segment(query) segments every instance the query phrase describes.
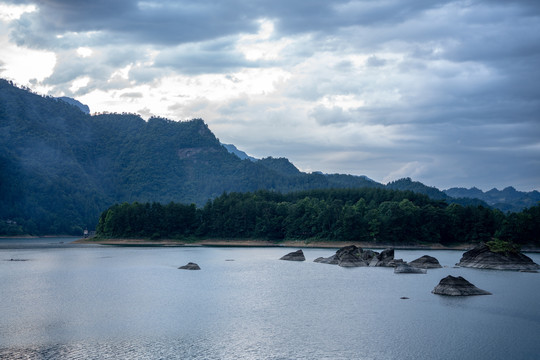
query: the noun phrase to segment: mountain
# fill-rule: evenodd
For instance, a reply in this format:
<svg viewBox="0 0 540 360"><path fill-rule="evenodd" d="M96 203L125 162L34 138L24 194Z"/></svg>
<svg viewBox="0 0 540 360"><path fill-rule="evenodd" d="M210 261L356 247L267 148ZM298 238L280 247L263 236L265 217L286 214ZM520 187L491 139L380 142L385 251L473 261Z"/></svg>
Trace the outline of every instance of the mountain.
<svg viewBox="0 0 540 360"><path fill-rule="evenodd" d="M241 159L244 160L258 161L259 160L255 158L238 149L235 145L231 144L222 144L223 147L229 152L235 155Z"/></svg>
<svg viewBox="0 0 540 360"><path fill-rule="evenodd" d="M502 191L495 188L488 191L484 192L477 188L474 187L469 189L463 188L451 188L443 191L450 197L471 198L481 199L491 206L499 209L505 212L509 211L514 212L537 205L540 201L540 192L535 190L530 192L521 192L512 187L508 187L502 190Z"/></svg>
<svg viewBox="0 0 540 360"><path fill-rule="evenodd" d="M390 189L406 191L412 191L417 193L421 193L427 195L433 199L444 200L448 200L450 197L443 192L436 188L427 186L420 182L414 181L410 178L401 178L403 179L396 180L387 184L386 187Z"/></svg>
<svg viewBox="0 0 540 360"><path fill-rule="evenodd" d="M287 159L269 157L256 161L241 158L224 147L201 119L179 122L153 116L147 121L135 114L110 114L90 115L78 107L51 97L39 96L26 89L20 89L8 81L0 80L0 234L81 234L84 228L93 229L101 212L113 204L127 202L193 203L200 206L224 193L267 190L285 193L304 190L338 188L385 188L385 186L364 176L302 172ZM387 185L387 189L419 192L438 200L463 204L488 206L484 201L469 198L455 199L443 192L407 178L395 181ZM514 191L505 189L505 201L515 200Z"/></svg>
<svg viewBox="0 0 540 360"><path fill-rule="evenodd" d="M398 180L391 182L386 185L386 188L404 191L410 191L426 195L433 199L439 200L443 200L449 203L453 203L465 206L478 206L491 207L489 204L482 200L477 198L471 198L460 196L457 193L456 196L450 196L444 192L434 187L427 186L420 182L414 181L410 178L403 178Z"/></svg>
<svg viewBox="0 0 540 360"><path fill-rule="evenodd" d="M93 228L101 212L114 203L131 202L155 202L167 203L171 201L201 205L225 192L243 192L264 189L282 192L301 190L344 187L339 178L299 172L287 159L269 159L255 162L241 159L227 151L201 119L181 122L155 117L146 121L134 114L104 114L92 116L64 101L37 95L27 90L18 88L8 81L0 80L0 223L4 228L8 223L12 233L28 232L34 234L81 234L83 227ZM349 179L345 187L375 186L359 177Z"/></svg>
<svg viewBox="0 0 540 360"><path fill-rule="evenodd" d="M298 176L302 174L288 159L284 158L278 158L268 157L260 160L259 163L265 167L282 175L287 176Z"/></svg>
<svg viewBox="0 0 540 360"><path fill-rule="evenodd" d="M56 99L58 99L65 102L78 108L83 112L87 114L91 113L90 112L90 108L87 105L83 104L77 100L69 97L59 97Z"/></svg>

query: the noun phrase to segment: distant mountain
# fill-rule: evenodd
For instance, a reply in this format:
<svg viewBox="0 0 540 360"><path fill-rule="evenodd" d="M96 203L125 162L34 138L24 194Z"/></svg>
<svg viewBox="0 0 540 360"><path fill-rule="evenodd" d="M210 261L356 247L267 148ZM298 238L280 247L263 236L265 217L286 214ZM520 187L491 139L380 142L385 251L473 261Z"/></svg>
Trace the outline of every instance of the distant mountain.
<svg viewBox="0 0 540 360"><path fill-rule="evenodd" d="M478 206L491 207L484 201L477 198L469 198L461 196L450 196L444 192L434 187L427 186L420 182L414 181L410 178L403 178L398 180L391 182L386 185L386 188L404 191L410 191L426 195L433 199L443 200L449 203L455 203L464 206Z"/></svg>
<svg viewBox="0 0 540 360"><path fill-rule="evenodd" d="M235 145L231 144L222 144L223 147L229 152L235 155L241 159L244 160L257 161L259 160L238 149Z"/></svg>
<svg viewBox="0 0 540 360"><path fill-rule="evenodd" d="M56 99L58 99L65 102L78 108L83 112L87 114L91 113L90 112L90 108L87 105L83 104L77 100L69 97L59 97Z"/></svg>
<svg viewBox="0 0 540 360"><path fill-rule="evenodd" d="M502 191L495 188L488 191L484 192L477 188L474 187L469 189L463 188L451 188L443 191L444 193L451 197L472 198L483 200L488 204L503 211L510 211L515 212L537 205L540 201L540 192L536 191L526 192L517 191L514 187L508 187L502 190Z"/></svg>
<svg viewBox="0 0 540 360"><path fill-rule="evenodd" d="M420 182L414 181L410 178L403 178L398 180L392 181L385 186L390 189L411 191L427 195L433 199L446 200L450 197L448 195L436 188L427 186Z"/></svg>

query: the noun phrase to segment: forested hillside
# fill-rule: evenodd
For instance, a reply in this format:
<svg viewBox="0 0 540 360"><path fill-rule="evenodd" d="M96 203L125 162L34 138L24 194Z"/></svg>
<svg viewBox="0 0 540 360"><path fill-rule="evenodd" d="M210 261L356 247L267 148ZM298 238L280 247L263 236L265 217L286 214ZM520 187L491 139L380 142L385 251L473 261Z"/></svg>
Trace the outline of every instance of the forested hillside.
<svg viewBox="0 0 540 360"><path fill-rule="evenodd" d="M194 203L200 205L226 191L251 191L266 189L284 192L300 190L341 186L332 177L298 172L286 175L278 164L284 160L271 158L258 162L240 159L226 150L201 119L179 122L154 117L146 121L134 114L105 114L90 116L77 107L54 98L38 96L26 89L17 88L7 81L0 80L0 233L5 235L32 234L81 234L84 228L94 229L101 212L113 203L128 201L145 201ZM347 182L348 187L373 186L379 185L360 177L355 177Z"/></svg>
<svg viewBox="0 0 540 360"><path fill-rule="evenodd" d="M126 203L114 205L101 215L98 227L98 236L110 238L149 238L153 239L220 238L236 238L279 240L287 239L291 240L358 241L397 245L474 243L491 241L495 237L518 244L540 246L540 205L517 213L505 215L501 211L480 206L464 206L431 199L425 195L406 191L362 188L364 189L351 189L315 190L285 194L263 191L252 193L236 193L224 194L208 203L202 208L183 204L171 203L164 205L157 203Z"/></svg>

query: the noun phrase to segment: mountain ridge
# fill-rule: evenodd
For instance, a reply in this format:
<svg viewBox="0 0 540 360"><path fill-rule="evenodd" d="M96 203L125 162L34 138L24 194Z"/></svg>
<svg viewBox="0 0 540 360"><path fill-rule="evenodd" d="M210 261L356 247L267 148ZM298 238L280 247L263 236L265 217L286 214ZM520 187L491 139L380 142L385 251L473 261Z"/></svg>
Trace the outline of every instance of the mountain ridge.
<svg viewBox="0 0 540 360"><path fill-rule="evenodd" d="M15 86L11 82L0 79L0 199L0 225L8 223L13 233L23 231L35 234L81 233L84 227L93 228L100 213L113 203L132 202L174 202L193 203L202 206L205 202L226 192L244 192L262 190L285 192L318 189L371 187L432 193L440 196L440 191L409 179L400 180L386 186L363 176L301 172L288 159L268 157L257 161L243 160L231 153L222 145L202 119L179 122L154 116L146 121L136 114L107 114L89 115L77 107L54 98L41 96ZM449 202L461 202L442 193Z"/></svg>

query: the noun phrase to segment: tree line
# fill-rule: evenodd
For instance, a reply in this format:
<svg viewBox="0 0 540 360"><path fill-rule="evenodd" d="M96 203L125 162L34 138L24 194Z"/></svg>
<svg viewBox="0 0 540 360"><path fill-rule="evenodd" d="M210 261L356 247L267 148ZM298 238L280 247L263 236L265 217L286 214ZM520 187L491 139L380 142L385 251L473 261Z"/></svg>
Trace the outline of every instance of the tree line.
<svg viewBox="0 0 540 360"><path fill-rule="evenodd" d="M496 238L520 244L540 245L540 204L518 213L505 214L498 210L482 206L464 206L431 199L427 196L413 192L371 188L356 189L334 189L302 191L284 194L270 191L259 191L247 193L227 193L207 202L204 207L171 202L165 205L158 203L129 203L115 204L101 214L96 231L99 237L121 238L184 239L189 238L264 239L277 241L286 239L339 241L359 241L390 244L401 244L438 243L445 244L486 242Z"/></svg>

